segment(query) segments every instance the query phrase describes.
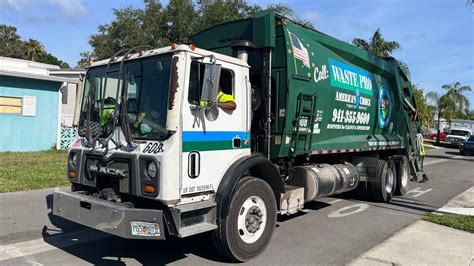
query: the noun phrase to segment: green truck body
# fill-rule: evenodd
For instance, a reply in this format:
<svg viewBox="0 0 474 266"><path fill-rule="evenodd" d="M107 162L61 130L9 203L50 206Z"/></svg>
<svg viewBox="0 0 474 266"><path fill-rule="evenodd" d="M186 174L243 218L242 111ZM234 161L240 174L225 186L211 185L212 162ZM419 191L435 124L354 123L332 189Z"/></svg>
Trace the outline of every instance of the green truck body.
<svg viewBox="0 0 474 266"><path fill-rule="evenodd" d="M303 27L270 11L264 11L251 18L230 22L210 28L191 37L190 41L202 48L227 55L236 56L236 51L230 46L234 40L251 40L257 48L249 53L249 64L251 68L251 80L253 85L261 83L259 79L263 70L262 58L266 49L272 49L271 58L271 159L310 154L322 154L397 149L413 155L415 151L414 144L419 127L419 123L411 118L412 112L404 101L405 98L411 107L416 109L411 83L394 60L390 62L375 56L361 49L317 31ZM422 166L418 164L417 170Z"/></svg>

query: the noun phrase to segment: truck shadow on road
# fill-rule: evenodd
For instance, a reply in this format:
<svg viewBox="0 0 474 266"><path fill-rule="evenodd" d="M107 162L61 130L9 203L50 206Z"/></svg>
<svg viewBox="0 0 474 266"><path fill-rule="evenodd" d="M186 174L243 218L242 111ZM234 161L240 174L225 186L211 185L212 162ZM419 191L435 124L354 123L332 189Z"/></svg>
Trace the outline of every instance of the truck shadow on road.
<svg viewBox="0 0 474 266"><path fill-rule="evenodd" d="M44 226L42 235L45 242L86 262L96 265L124 265L129 263L134 260L141 264L154 264L161 265L177 261L190 256L200 257L212 261L222 263L232 263L228 259L219 255L213 246L210 233L206 233L189 237L182 239L171 237L167 241L149 240L135 240L125 239L114 236L105 236L93 241L82 243L80 237L69 241L77 243L64 244L64 238L60 241L57 239L62 235L79 231L84 232L84 234L105 234L96 230L88 228L54 215L49 211L48 216L52 224L60 230ZM49 210L52 210L53 199L53 195L47 195L45 200Z"/></svg>

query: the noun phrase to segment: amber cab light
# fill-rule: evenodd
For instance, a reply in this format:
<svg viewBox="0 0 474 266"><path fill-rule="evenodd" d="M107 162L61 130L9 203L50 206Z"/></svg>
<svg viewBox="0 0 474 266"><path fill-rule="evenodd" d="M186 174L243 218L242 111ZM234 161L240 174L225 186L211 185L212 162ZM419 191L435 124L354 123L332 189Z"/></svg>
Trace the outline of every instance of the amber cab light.
<svg viewBox="0 0 474 266"><path fill-rule="evenodd" d="M144 191L147 193L155 193L155 187L151 185L145 185L144 187Z"/></svg>
<svg viewBox="0 0 474 266"><path fill-rule="evenodd" d="M68 173L69 177L74 178L78 177L77 176L77 173L74 171L69 171L69 175Z"/></svg>

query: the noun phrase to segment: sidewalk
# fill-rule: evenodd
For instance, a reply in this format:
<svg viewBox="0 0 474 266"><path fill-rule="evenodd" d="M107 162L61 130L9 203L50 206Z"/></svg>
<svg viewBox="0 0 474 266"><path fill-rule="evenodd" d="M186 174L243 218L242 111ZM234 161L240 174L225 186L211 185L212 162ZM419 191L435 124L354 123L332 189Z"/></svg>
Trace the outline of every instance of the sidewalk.
<svg viewBox="0 0 474 266"><path fill-rule="evenodd" d="M461 194L457 196L451 200L444 206L436 211L435 213L442 214L458 214L465 215L474 216L474 186L472 187Z"/></svg>
<svg viewBox="0 0 474 266"><path fill-rule="evenodd" d="M445 226L419 220L373 248L350 263L349 265L465 265L474 266L474 234ZM463 193L450 200L447 204L435 213L448 213L474 215L474 186Z"/></svg>

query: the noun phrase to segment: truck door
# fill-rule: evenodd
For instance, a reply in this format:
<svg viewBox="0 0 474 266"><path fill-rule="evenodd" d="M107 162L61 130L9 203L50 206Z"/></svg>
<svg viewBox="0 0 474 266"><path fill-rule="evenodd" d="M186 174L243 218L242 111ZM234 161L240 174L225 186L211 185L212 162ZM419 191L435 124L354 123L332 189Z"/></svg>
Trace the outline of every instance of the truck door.
<svg viewBox="0 0 474 266"><path fill-rule="evenodd" d="M189 86L184 95L182 135L182 170L181 195L192 194L216 190L220 179L231 164L240 157L250 153L250 136L248 119L250 110L248 110L247 99L250 86L248 80L248 69L224 62L217 62L222 65L219 86L223 93L227 94L226 98L233 97L236 104L236 110L225 110L216 106L210 109L200 108L200 97L205 66L202 62L195 60L190 60L189 67Z"/></svg>

